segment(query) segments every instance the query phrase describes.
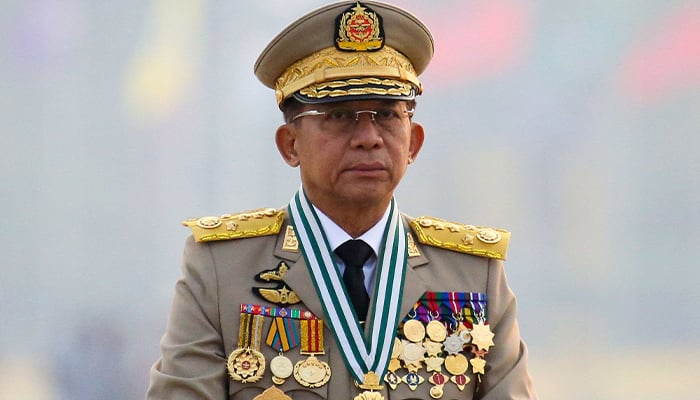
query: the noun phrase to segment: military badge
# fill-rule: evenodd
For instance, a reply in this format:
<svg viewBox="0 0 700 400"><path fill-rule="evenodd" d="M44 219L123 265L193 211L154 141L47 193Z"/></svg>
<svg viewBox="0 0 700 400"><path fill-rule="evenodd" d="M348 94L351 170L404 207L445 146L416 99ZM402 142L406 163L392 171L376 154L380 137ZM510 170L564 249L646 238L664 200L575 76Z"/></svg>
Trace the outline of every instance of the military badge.
<svg viewBox="0 0 700 400"><path fill-rule="evenodd" d="M345 10L336 20L336 24L335 45L338 50L347 51L378 51L384 46L384 42L382 22L381 16L368 7L367 7L358 2L355 5Z"/></svg>
<svg viewBox="0 0 700 400"><path fill-rule="evenodd" d="M255 280L263 282L277 282L277 286L273 288L252 287L252 290L254 294L271 303L277 305L286 306L296 304L301 301L296 293L289 288L283 281L284 276L289 269L285 262L280 262L276 269L266 270L256 275Z"/></svg>

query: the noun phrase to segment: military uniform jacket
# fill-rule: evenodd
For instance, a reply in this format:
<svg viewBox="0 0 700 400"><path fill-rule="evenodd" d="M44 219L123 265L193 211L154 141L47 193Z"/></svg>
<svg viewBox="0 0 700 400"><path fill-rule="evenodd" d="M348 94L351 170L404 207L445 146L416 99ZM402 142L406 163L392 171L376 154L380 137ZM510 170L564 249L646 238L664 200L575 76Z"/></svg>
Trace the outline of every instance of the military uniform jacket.
<svg viewBox="0 0 700 400"><path fill-rule="evenodd" d="M197 243L191 236L186 241L182 266L182 277L177 283L166 332L161 341L162 356L152 368L147 399L208 399L229 400L252 399L273 385L268 367L263 378L254 383L240 383L229 378L226 367L228 355L238 347L240 308L242 303L270 305L253 293L252 287L262 285L253 278L261 271L275 268L283 260L289 268L283 280L298 295L302 302L293 306L310 310L322 320L325 316L302 253L283 249L288 219L284 219L278 233L235 240L221 240ZM486 356L486 372L479 382L471 370L466 374L471 380L461 392L455 384L445 384L442 399L474 399L495 400L536 398L527 368L527 349L520 337L516 316L516 300L507 283L502 260L466 254L415 241L419 254L408 258L400 315L405 316L425 292L465 292L486 293L488 297L488 323L495 334L494 345ZM347 369L330 327L326 326L325 354L317 357L330 365L332 373L329 383L317 388L310 388L299 385L292 376L277 387L293 399L351 399L360 393ZM427 379L413 391L404 383L392 390L386 384L381 392L385 399L430 399L428 375L424 367L419 373ZM263 341L260 349L268 363L277 353ZM304 358L296 348L284 354L295 363ZM410 219L404 215L406 231L415 234L409 226ZM271 318L266 318L264 332L269 328Z"/></svg>

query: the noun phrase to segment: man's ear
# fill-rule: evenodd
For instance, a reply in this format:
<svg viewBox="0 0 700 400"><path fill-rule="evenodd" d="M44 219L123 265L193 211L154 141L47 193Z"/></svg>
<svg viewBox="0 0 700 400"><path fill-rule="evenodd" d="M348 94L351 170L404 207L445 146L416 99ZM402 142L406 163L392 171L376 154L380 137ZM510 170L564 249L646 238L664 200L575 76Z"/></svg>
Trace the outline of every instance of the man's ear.
<svg viewBox="0 0 700 400"><path fill-rule="evenodd" d="M292 167L296 167L299 166L299 161L295 147L296 137L296 133L293 124L284 124L277 129L275 138L278 150L285 162Z"/></svg>
<svg viewBox="0 0 700 400"><path fill-rule="evenodd" d="M408 164L413 163L421 149L424 141L424 129L422 125L416 122L412 122L411 127L411 136L409 148L408 159Z"/></svg>

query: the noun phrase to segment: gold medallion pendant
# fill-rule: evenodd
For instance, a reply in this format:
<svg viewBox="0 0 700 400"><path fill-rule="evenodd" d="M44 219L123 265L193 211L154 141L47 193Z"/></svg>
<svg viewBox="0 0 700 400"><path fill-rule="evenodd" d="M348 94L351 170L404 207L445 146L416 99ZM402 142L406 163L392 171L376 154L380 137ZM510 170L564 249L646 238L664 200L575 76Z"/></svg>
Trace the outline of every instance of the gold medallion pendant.
<svg viewBox="0 0 700 400"><path fill-rule="evenodd" d="M256 350L249 348L238 348L231 353L228 358L227 367L230 377L234 380L243 383L250 383L259 381L263 376L265 369L265 360L262 353Z"/></svg>
<svg viewBox="0 0 700 400"><path fill-rule="evenodd" d="M311 388L317 388L326 384L329 380L331 376L331 370L328 364L319 360L312 354L307 359L299 361L294 367L293 373L297 382L303 386Z"/></svg>
<svg viewBox="0 0 700 400"><path fill-rule="evenodd" d="M232 351L229 356L227 362L227 368L230 376L233 380L244 383L256 382L262 378L265 370L265 359L263 355L259 350L260 348L263 320L263 316L240 313L239 337L238 348Z"/></svg>
<svg viewBox="0 0 700 400"><path fill-rule="evenodd" d="M380 384L380 380L378 375L371 371L364 375L364 380L361 384L356 382L356 386L360 388L366 390L355 397L353 400L385 400L381 393L375 391L378 390L382 390L383 386Z"/></svg>
<svg viewBox="0 0 700 400"><path fill-rule="evenodd" d="M291 360L282 354L279 354L270 361L270 370L273 375L272 380L275 384L280 385L284 383L286 379L292 375L294 368L294 366Z"/></svg>
<svg viewBox="0 0 700 400"><path fill-rule="evenodd" d="M292 398L286 395L279 389L273 386L267 389L262 393L254 398L253 400L293 400Z"/></svg>
<svg viewBox="0 0 700 400"><path fill-rule="evenodd" d="M297 362L293 370L294 379L301 385L310 388L317 388L323 386L330 380L331 374L330 366L316 357L315 354L324 354L323 329L323 321L319 320L300 320L301 346L300 354L309 355L307 359Z"/></svg>

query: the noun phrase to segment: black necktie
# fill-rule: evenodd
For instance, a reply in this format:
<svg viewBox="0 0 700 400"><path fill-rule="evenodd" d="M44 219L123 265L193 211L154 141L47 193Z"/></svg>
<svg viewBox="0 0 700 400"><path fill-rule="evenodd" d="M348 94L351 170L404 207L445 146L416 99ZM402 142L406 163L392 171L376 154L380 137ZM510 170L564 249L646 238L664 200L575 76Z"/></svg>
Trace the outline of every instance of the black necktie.
<svg viewBox="0 0 700 400"><path fill-rule="evenodd" d="M343 274L343 280L360 322L365 320L370 300L364 284L364 278L363 267L365 262L373 253L373 249L362 240L348 240L336 249L335 252L343 261L345 265L345 270Z"/></svg>

